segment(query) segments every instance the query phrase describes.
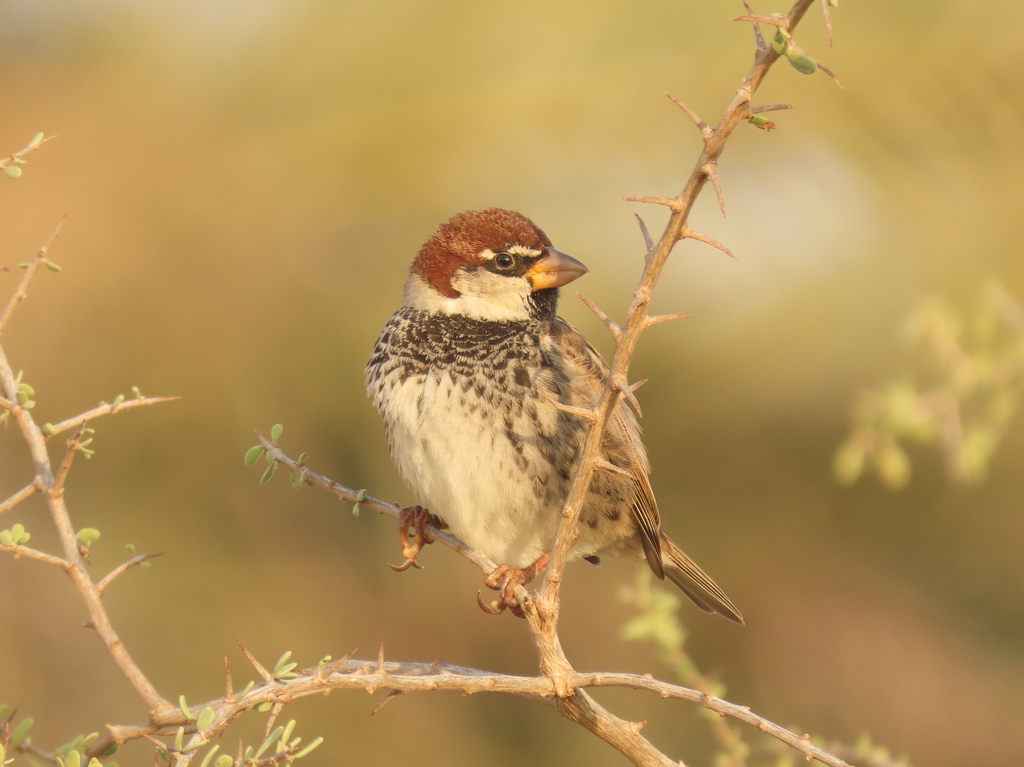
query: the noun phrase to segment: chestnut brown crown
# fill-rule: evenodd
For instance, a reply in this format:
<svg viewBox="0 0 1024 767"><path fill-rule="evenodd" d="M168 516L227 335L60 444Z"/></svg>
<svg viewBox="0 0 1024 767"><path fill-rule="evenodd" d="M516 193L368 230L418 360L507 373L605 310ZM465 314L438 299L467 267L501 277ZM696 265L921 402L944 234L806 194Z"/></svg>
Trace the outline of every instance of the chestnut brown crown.
<svg viewBox="0 0 1024 767"><path fill-rule="evenodd" d="M457 214L448 221L439 225L435 232L422 247L412 266L413 271L417 273L438 292L450 298L459 296L450 283L456 271L467 264L484 262L483 253L488 250L495 252L517 245L539 251L551 247L552 243L544 232L526 217L517 212L499 208L489 208L479 211L465 211Z"/></svg>

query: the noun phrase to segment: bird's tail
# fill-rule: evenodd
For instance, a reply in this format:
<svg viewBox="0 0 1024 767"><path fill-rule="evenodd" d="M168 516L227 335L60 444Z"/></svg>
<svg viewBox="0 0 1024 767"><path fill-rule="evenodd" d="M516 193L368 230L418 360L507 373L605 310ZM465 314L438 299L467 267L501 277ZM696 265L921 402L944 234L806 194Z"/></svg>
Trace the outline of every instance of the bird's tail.
<svg viewBox="0 0 1024 767"><path fill-rule="evenodd" d="M721 588L666 535L661 535L661 546L665 575L693 601L698 607L706 612L715 613L740 624L744 623L742 615Z"/></svg>

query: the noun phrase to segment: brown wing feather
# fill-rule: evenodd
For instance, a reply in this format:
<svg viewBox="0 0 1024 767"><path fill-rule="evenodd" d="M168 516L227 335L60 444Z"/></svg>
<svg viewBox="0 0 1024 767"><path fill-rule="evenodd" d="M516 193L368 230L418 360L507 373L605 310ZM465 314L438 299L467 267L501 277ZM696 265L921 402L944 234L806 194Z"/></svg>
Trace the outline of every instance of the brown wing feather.
<svg viewBox="0 0 1024 767"><path fill-rule="evenodd" d="M621 401L606 432L603 447L603 458L630 471L634 490L632 509L647 562L657 577L661 579L666 576L701 609L743 624L742 615L721 588L661 530L660 514L648 476L650 469L645 449L641 440L640 429L633 412ZM554 330L569 366L587 374L573 376L573 404L580 406L593 406L601 395L608 373L608 366L598 352L569 324L559 318L554 324Z"/></svg>
<svg viewBox="0 0 1024 767"><path fill-rule="evenodd" d="M634 498L631 510L636 521L646 559L652 571L660 580L665 577L662 554L660 513L648 478L649 464L636 418L624 403L620 402L605 434L602 453L605 459L631 472ZM587 340L567 322L558 317L554 324L554 331L571 366L585 369L589 375L574 376L573 392L576 406L594 406L601 395L609 371L606 362Z"/></svg>

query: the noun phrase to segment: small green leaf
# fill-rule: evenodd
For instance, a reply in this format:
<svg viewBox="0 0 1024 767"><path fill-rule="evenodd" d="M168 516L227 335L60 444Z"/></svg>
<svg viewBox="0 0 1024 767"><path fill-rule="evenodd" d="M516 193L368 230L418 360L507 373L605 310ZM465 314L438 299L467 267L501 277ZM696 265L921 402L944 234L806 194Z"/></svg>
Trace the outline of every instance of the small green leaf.
<svg viewBox="0 0 1024 767"><path fill-rule="evenodd" d="M36 403L35 401L30 399L23 403L22 403L24 408L27 409L31 409L35 407Z"/></svg>
<svg viewBox="0 0 1024 767"><path fill-rule="evenodd" d="M22 523L16 523L12 525L11 532L13 536L16 541L20 539L25 533L25 529Z"/></svg>
<svg viewBox="0 0 1024 767"><path fill-rule="evenodd" d="M51 436L55 433L55 429L52 423L47 422L42 425L41 430L47 437Z"/></svg>
<svg viewBox="0 0 1024 767"><path fill-rule="evenodd" d="M179 705L180 709L185 717L190 721L194 720L195 716L192 714L187 705L186 700L184 695L179 695Z"/></svg>
<svg viewBox="0 0 1024 767"><path fill-rule="evenodd" d="M324 739L323 737L317 737L303 749L295 754L293 758L298 759L307 755L320 745Z"/></svg>
<svg viewBox="0 0 1024 767"><path fill-rule="evenodd" d="M16 399L19 404L23 405L30 399L30 395L19 387L19 389L16 393Z"/></svg>
<svg viewBox="0 0 1024 767"><path fill-rule="evenodd" d="M52 271L57 272L61 272L62 268L54 262L47 260L45 263L46 267Z"/></svg>
<svg viewBox="0 0 1024 767"><path fill-rule="evenodd" d="M16 179L20 178L22 174L22 170L20 167L12 165L13 166L5 166L3 169L4 173L11 179Z"/></svg>
<svg viewBox="0 0 1024 767"><path fill-rule="evenodd" d="M102 763L95 757L92 757L89 762L87 767L103 767Z"/></svg>
<svg viewBox="0 0 1024 767"><path fill-rule="evenodd" d="M111 407L116 409L119 406L124 402L125 396L122 394L118 394L115 398L113 402L111 403Z"/></svg>
<svg viewBox="0 0 1024 767"><path fill-rule="evenodd" d="M262 455L266 452L262 445L256 445L249 449L245 454L244 461L246 465L252 465L256 463Z"/></svg>
<svg viewBox="0 0 1024 767"><path fill-rule="evenodd" d="M76 536L79 542L88 547L102 536L99 530L95 528L84 528L78 532Z"/></svg>
<svg viewBox="0 0 1024 767"><path fill-rule="evenodd" d="M81 753L75 749L69 752L65 761L66 767L81 767Z"/></svg>
<svg viewBox="0 0 1024 767"><path fill-rule="evenodd" d="M200 767L208 767L209 763L221 746L215 744L205 756L200 764Z"/></svg>
<svg viewBox="0 0 1024 767"><path fill-rule="evenodd" d="M19 391L23 391L30 397L35 396L35 391L33 387L26 383L20 383L17 387Z"/></svg>
<svg viewBox="0 0 1024 767"><path fill-rule="evenodd" d="M0 530L0 544L7 547L11 547L15 546L15 541L13 535L9 529Z"/></svg>
<svg viewBox="0 0 1024 767"><path fill-rule="evenodd" d="M252 689L256 683L253 681L249 681L246 685L241 692L236 696L240 699L244 698Z"/></svg>
<svg viewBox="0 0 1024 767"><path fill-rule="evenodd" d="M356 496L356 500L359 504L365 501L366 493L366 488L359 490Z"/></svg>
<svg viewBox="0 0 1024 767"><path fill-rule="evenodd" d="M297 489L301 489L303 484L302 480L299 474L295 472L291 472L291 481L293 485Z"/></svg>
<svg viewBox="0 0 1024 767"><path fill-rule="evenodd" d="M271 437L272 441L276 442L281 436L283 432L283 424L275 424L272 428L271 433Z"/></svg>
<svg viewBox="0 0 1024 767"><path fill-rule="evenodd" d="M258 712L263 712L270 711L273 707L274 703L270 701L266 701L258 704L253 709Z"/></svg>
<svg viewBox="0 0 1024 767"><path fill-rule="evenodd" d="M215 712L213 708L207 705L200 713L196 722L199 730L205 730L213 721L215 717Z"/></svg>
<svg viewBox="0 0 1024 767"><path fill-rule="evenodd" d="M29 143L26 148L29 149L33 149L39 145L42 141L44 137L44 132L38 132L32 139Z"/></svg>
<svg viewBox="0 0 1024 767"><path fill-rule="evenodd" d="M259 760L265 752L278 738L284 730L283 726L278 726L269 735L256 751L253 758Z"/></svg>
<svg viewBox="0 0 1024 767"><path fill-rule="evenodd" d="M180 726L179 727L176 732L173 746L176 751L181 752L184 744L184 727ZM187 710L184 706L184 695L181 698L181 703L183 711ZM188 718L191 719L190 715Z"/></svg>
<svg viewBox="0 0 1024 767"><path fill-rule="evenodd" d="M285 727L283 732L281 736L281 742L287 744L291 736L293 731L296 724L296 720L292 719Z"/></svg>
<svg viewBox="0 0 1024 767"><path fill-rule="evenodd" d="M260 481L261 486L266 484L270 480L273 475L277 465L276 462L270 464L264 473Z"/></svg>
<svg viewBox="0 0 1024 767"><path fill-rule="evenodd" d="M305 462L308 458L308 453L302 452L304 453L301 453L297 461L297 463L301 464Z"/></svg>
<svg viewBox="0 0 1024 767"><path fill-rule="evenodd" d="M275 664L273 674L275 677L281 671L283 667L288 661L292 655L292 651L285 651Z"/></svg>
<svg viewBox="0 0 1024 767"><path fill-rule="evenodd" d="M772 47L775 52L780 55L784 55L788 46L786 38L780 33L773 38Z"/></svg>
<svg viewBox="0 0 1024 767"><path fill-rule="evenodd" d="M23 532L21 536L17 537L15 541L16 545L23 545L28 543L31 538L31 533L27 532Z"/></svg>
<svg viewBox="0 0 1024 767"><path fill-rule="evenodd" d="M135 545L131 543L125 545L126 553L130 556L134 556L136 549Z"/></svg>
<svg viewBox="0 0 1024 767"><path fill-rule="evenodd" d="M794 51L790 51L787 55L788 62L799 72L808 75L814 74L817 70L817 65L814 60L805 54Z"/></svg>
<svg viewBox="0 0 1024 767"><path fill-rule="evenodd" d="M16 750L22 744L30 729L34 724L34 719L30 717L26 717L15 727L10 736L9 747L12 750Z"/></svg>
<svg viewBox="0 0 1024 767"><path fill-rule="evenodd" d="M116 752L118 748L117 744L113 744L103 752L100 756L105 757L111 756Z"/></svg>
<svg viewBox="0 0 1024 767"><path fill-rule="evenodd" d="M214 767L231 767L234 763L234 758L227 754L222 754L224 755L219 756L214 763Z"/></svg>

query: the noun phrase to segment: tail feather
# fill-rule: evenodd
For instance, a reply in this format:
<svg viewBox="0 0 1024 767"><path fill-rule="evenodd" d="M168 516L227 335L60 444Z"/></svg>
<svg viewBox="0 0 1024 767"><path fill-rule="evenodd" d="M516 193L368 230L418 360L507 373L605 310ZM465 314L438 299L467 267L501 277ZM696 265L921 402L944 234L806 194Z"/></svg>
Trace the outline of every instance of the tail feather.
<svg viewBox="0 0 1024 767"><path fill-rule="evenodd" d="M697 607L706 612L718 614L737 623L744 624L742 615L721 588L666 535L662 534L661 545L665 575L691 599Z"/></svg>

